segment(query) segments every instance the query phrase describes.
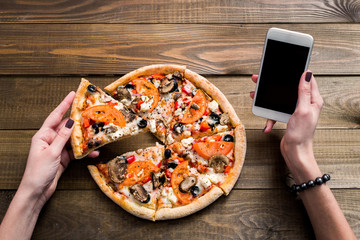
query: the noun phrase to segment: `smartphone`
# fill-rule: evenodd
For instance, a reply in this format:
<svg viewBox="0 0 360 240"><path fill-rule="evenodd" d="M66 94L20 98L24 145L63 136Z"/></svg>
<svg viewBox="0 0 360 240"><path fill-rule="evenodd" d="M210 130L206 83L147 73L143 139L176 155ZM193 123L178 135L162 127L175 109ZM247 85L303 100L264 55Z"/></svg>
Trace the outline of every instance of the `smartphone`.
<svg viewBox="0 0 360 240"><path fill-rule="evenodd" d="M287 123L290 117L293 113L297 105L299 80L303 72L308 68L314 40L312 36L307 34L276 28L270 28L267 33L263 51L258 80L254 98L252 110L255 115L266 118Z"/></svg>

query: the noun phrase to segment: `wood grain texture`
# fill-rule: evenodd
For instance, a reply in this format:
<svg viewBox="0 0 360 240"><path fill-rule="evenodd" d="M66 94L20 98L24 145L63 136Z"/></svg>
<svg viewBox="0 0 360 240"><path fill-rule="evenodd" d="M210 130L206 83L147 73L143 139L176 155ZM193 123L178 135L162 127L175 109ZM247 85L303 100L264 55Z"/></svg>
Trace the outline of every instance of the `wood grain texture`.
<svg viewBox="0 0 360 240"><path fill-rule="evenodd" d="M0 99L0 108L2 112L0 119L0 129L39 129L47 116L61 101L71 90L76 91L81 77L26 77L0 76L0 89L3 89ZM358 77L320 77L316 77L320 90L325 102L319 122L318 128L360 128L360 100L359 96L360 88L360 82ZM251 111L252 101L249 96L249 92L255 89L255 84L251 81L249 76L207 76L207 78L219 88L227 97L247 129L263 129L265 123L264 119L254 116ZM100 77L88 76L87 78L94 84L102 88L109 84L119 77L116 76L110 77ZM285 129L286 125L279 123L274 127L277 129Z"/></svg>
<svg viewBox="0 0 360 240"><path fill-rule="evenodd" d="M360 159L360 129L345 130L339 129L329 130L317 130L315 138L314 149L315 156L322 172L331 174L332 179L329 183L330 187L335 188L359 188L360 184L360 167L359 163ZM243 169L235 188L240 189L285 188L280 178L288 173L286 166L282 158L279 147L281 138L284 132L283 130L275 130L270 134L264 135L261 130L246 130L248 147L245 161ZM86 165L109 160L116 156L126 152L155 145L156 139L150 134L144 134L139 136L126 139L106 146L100 149L101 154L98 159L86 159L71 162L67 170L59 182L58 189L98 189L87 170ZM25 166L31 140L35 131L31 130L21 130L15 131L2 130L0 134L0 189L16 189L21 179Z"/></svg>
<svg viewBox="0 0 360 240"><path fill-rule="evenodd" d="M198 213L178 220L164 221L155 223L137 218L129 214L116 205L99 190L81 191L56 191L41 213L33 235L33 239L161 239L241 239L314 239L314 235L308 218L301 202L294 199L292 195L281 190L236 190L226 197L222 197L214 203ZM334 194L338 201L349 223L357 236L360 237L360 190L333 190ZM14 192L10 191L0 191L0 216L3 216Z"/></svg>
<svg viewBox="0 0 360 240"><path fill-rule="evenodd" d="M301 22L316 23L351 22L360 22L360 4L358 0L329 0L325 1L317 0L295 0L287 1L275 0L271 1L267 0L260 0L256 1L246 0L239 1L235 0L230 1L204 0L197 1L189 0L162 0L158 1L136 0L137 1L130 0L118 1L114 0L102 1L79 0L75 2L63 0L51 1L22 1L5 0L1 1L0 23L217 23L297 23Z"/></svg>
<svg viewBox="0 0 360 240"><path fill-rule="evenodd" d="M185 64L191 69L201 74L251 74L258 71L266 32L269 27L278 27L308 33L314 36L315 42L310 68L318 74L343 74L347 75L360 74L360 24L347 24L345 28L343 24L265 24L191 24L0 24L0 74L63 74L124 74L139 67L152 64L162 63Z"/></svg>

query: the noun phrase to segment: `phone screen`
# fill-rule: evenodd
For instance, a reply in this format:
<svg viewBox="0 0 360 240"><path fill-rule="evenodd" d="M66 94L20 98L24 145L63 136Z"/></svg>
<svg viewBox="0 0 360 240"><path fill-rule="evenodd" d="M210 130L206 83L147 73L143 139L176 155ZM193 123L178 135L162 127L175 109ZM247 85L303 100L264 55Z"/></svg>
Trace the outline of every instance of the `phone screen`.
<svg viewBox="0 0 360 240"><path fill-rule="evenodd" d="M300 78L305 69L306 63L310 49L311 48L279 41L268 39L263 62L257 94L255 102L256 106L281 112L291 114L295 111L298 97L298 87Z"/></svg>

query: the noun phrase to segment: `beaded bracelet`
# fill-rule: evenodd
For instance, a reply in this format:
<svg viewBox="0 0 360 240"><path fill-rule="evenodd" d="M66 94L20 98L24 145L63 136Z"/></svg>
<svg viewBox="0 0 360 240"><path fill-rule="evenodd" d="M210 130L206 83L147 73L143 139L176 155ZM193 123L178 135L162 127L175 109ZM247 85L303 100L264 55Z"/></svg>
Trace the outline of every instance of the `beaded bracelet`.
<svg viewBox="0 0 360 240"><path fill-rule="evenodd" d="M317 185L321 185L321 184L325 183L330 180L330 176L329 174L325 174L321 177L317 177L314 181L312 180L308 181L307 183L305 182L299 185L293 184L291 187L291 192L296 193L298 193L310 188L311 188Z"/></svg>

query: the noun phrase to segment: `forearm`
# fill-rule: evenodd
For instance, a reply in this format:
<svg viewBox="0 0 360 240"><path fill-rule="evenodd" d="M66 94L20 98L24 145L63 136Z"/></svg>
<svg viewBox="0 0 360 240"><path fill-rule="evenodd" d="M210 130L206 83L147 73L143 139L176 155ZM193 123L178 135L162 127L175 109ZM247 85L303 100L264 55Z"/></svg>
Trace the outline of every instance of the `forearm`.
<svg viewBox="0 0 360 240"><path fill-rule="evenodd" d="M314 230L317 239L356 239L354 234L340 208L328 185L325 183L321 185L313 187L299 193L299 195L306 209ZM300 147L300 149L293 150L290 155L284 156L288 166L294 177L296 184L301 184L307 182L323 175L320 170L314 157L313 152L311 147L308 147L306 151Z"/></svg>
<svg viewBox="0 0 360 240"><path fill-rule="evenodd" d="M24 184L20 184L19 188L14 197L1 224L0 229L0 239L30 239L36 223L39 214L44 203L40 198L39 194L27 188Z"/></svg>

